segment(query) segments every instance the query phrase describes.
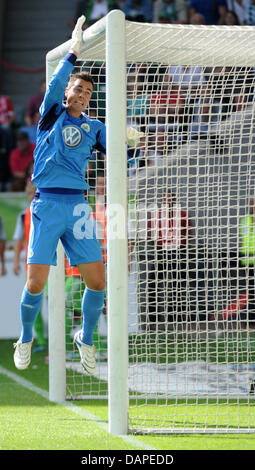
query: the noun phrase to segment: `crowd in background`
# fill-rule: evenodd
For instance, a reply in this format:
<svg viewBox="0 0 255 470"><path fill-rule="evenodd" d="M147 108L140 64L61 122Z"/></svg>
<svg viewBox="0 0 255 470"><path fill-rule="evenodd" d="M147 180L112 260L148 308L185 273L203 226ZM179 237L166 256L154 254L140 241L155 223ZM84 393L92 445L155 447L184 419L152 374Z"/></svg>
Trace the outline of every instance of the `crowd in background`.
<svg viewBox="0 0 255 470"><path fill-rule="evenodd" d="M194 136L199 132L206 132L209 119L218 119L219 111L219 101L218 97L224 88L224 95L221 102L224 107L223 114L241 109L253 98L254 71L241 68L235 70L219 68L203 70L199 67L172 67L168 70L164 69L157 70L151 66L151 70L128 70L128 115L134 115L138 125L142 127L145 123L144 117L146 113L150 116L146 122L151 133L157 130L161 142L164 137L161 132L167 130L171 144L178 144L180 134L172 133L182 124L182 138L185 138L185 125L192 124L190 129ZM97 21L111 10L118 8L124 11L127 20L139 22L175 23L201 25L255 25L255 0L88 0L78 1L75 17L68 23L71 30L80 14L86 14L86 28ZM24 191L27 181L31 176L33 169L33 154L36 138L36 130L39 119L39 108L45 92L45 80L42 80L41 89L24 104L24 114L22 122L18 121L11 96L0 96L0 191ZM105 116L105 81L104 68L101 66L96 86L97 98L91 104L90 114L104 120ZM145 74L153 81L150 88L145 89L143 81ZM230 95L234 96L234 102L230 102ZM155 74L158 74L158 83L155 82ZM212 107L211 92L214 94ZM150 102L148 102L148 91L150 95ZM145 162L141 158L141 166ZM186 90L192 91L189 95Z"/></svg>
<svg viewBox="0 0 255 470"><path fill-rule="evenodd" d="M194 14L198 15L195 21L201 24L206 24L210 25L217 24L244 24L251 25L255 24L255 0L90 0L84 1L78 1L77 6L76 18L83 14L87 17L86 28L107 14L112 9L120 8L125 13L127 20L142 22L181 23L187 24L191 22L191 19ZM227 15L228 11L234 12L233 16Z"/></svg>
<svg viewBox="0 0 255 470"><path fill-rule="evenodd" d="M145 137L141 141L138 157L132 152L129 161L132 172L141 167L154 164L155 158L165 155L189 137L193 139L207 137L210 124L225 119L232 113L244 110L254 97L255 74L253 68L237 67L217 67L179 66L163 67L157 64L140 64L127 65L127 117L131 125L136 125L140 130L145 131ZM154 249L142 250L139 262L142 267L140 301L142 305L147 306L147 290L149 294L149 314L151 322L155 321L157 305L161 305L161 310L157 311L159 322L161 313L168 310L170 323L175 311L186 312L186 294L176 300L171 297L177 286L181 286L180 292L186 292L187 286L186 272L190 269L189 289L194 293L190 300L190 319L193 319L197 304L196 283L196 267L192 266L192 259L187 255L192 231L192 224L183 208L179 209L180 235L172 220L177 207L173 203L175 195L170 192L164 195L170 208L169 214L170 226L165 225L167 218L164 213L157 213L157 239L153 238L154 220L149 221L148 230L148 243L157 243L157 271L155 275L155 259L150 259L150 253L155 253ZM119 8L123 10L128 20L148 23L208 25L255 25L255 0L88 0L78 2L75 16L68 24L71 32L78 17L83 14L87 17L86 28L114 9ZM33 154L36 143L36 131L40 116L39 111L46 89L46 82L44 78L37 94L24 103L24 114L22 122L18 121L12 97L0 96L0 191L26 192L30 189L29 183L33 170ZM89 115L105 122L105 63L87 64L90 72L95 80L95 93L90 103ZM86 177L97 199L101 180L105 189L104 157L98 153L96 161L91 161ZM4 262L5 236L3 222L0 215L0 257L1 275L6 274ZM168 257L161 257L164 231L170 232L169 244L172 244L171 249L167 248ZM202 283L205 269L200 262L199 276ZM250 286L251 298L255 298L254 285ZM200 317L204 315L204 302L202 298ZM179 259L173 254L181 247ZM215 151L221 147L214 144ZM104 196L103 212L106 209Z"/></svg>

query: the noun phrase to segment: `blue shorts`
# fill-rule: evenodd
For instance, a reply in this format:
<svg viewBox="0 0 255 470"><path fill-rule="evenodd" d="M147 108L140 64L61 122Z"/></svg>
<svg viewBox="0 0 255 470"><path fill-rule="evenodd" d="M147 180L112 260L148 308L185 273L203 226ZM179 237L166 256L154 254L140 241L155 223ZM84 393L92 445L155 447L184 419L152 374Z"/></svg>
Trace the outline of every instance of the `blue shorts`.
<svg viewBox="0 0 255 470"><path fill-rule="evenodd" d="M77 264L94 262L103 260L100 246L95 234L94 227L94 220L91 215L91 211L88 203L84 198L83 193L73 194L59 194L44 192L39 192L35 197L31 204L31 225L28 249L28 253L27 264L37 264L56 265L57 261L56 249L60 238L69 262L71 266L77 266Z"/></svg>

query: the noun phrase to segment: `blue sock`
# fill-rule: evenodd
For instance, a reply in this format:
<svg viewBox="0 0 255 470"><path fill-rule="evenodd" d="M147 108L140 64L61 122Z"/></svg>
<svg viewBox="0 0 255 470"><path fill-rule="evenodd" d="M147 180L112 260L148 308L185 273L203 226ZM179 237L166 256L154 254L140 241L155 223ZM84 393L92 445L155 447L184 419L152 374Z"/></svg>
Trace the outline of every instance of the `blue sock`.
<svg viewBox="0 0 255 470"><path fill-rule="evenodd" d="M20 314L22 325L21 339L22 343L31 341L32 339L33 326L36 318L40 310L43 296L43 292L36 294L31 294L27 289L25 285L21 299Z"/></svg>
<svg viewBox="0 0 255 470"><path fill-rule="evenodd" d="M93 334L103 308L104 302L104 291L98 291L90 289L86 286L83 296L82 303L83 321L82 336L82 340L85 344L92 345L93 343Z"/></svg>

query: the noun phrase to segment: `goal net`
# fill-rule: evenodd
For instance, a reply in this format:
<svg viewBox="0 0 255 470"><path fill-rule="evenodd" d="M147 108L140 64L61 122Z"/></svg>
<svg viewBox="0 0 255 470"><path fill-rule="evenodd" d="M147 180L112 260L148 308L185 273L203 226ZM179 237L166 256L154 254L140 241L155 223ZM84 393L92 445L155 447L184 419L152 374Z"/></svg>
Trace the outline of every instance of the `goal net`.
<svg viewBox="0 0 255 470"><path fill-rule="evenodd" d="M128 432L255 432L254 396L255 388L255 289L253 257L255 250L252 216L255 212L254 159L254 94L255 28L246 27L144 24L125 21L126 124L145 133L139 145L128 150L126 170L127 180L127 274L126 278L127 306L118 303L119 315L127 315L126 330L117 333L128 340L127 388L129 397L128 416ZM65 265L66 371L66 398L108 398L109 363L106 352L109 346L107 294L110 280L108 275L104 310L94 336L97 353L97 370L94 378L84 374L72 342L73 333L81 324L81 298L84 286L77 272ZM106 122L107 59L104 18L84 33L84 45L74 71L83 70L90 72L95 81L95 91L88 111L89 115ZM107 184L111 185L111 174L108 170L110 155L106 158L99 153L94 153L86 177L90 185L88 196L106 264L108 260L107 229ZM68 48L65 44L48 54L49 75ZM121 275L122 266L117 262L113 269ZM123 180L118 182L121 193Z"/></svg>

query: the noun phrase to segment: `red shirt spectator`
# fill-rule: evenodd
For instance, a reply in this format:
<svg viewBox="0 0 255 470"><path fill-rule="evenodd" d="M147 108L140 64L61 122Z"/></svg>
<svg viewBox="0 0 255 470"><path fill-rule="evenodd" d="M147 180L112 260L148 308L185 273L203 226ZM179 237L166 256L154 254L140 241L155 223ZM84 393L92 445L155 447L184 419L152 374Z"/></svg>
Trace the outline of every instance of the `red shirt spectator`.
<svg viewBox="0 0 255 470"><path fill-rule="evenodd" d="M168 92L162 91L157 94L152 95L151 100L151 106L156 108L155 114L163 114L170 115L174 116L175 115L179 117L182 114L185 101L183 94L178 90L171 90Z"/></svg>
<svg viewBox="0 0 255 470"><path fill-rule="evenodd" d="M13 184L12 191L22 191L25 189L25 185L26 171L28 166L34 159L33 153L36 145L30 142L27 133L21 132L17 138L17 144L16 148L12 150L9 161L10 165L10 169L13 177Z"/></svg>
<svg viewBox="0 0 255 470"><path fill-rule="evenodd" d="M175 250L182 246L186 246L188 238L192 235L192 228L193 228L191 220L187 217L187 213L181 209L181 207L175 203L175 196L170 192L164 195L163 203L161 208L152 213L152 216L148 223L148 234L149 238L156 241L158 245L163 247L168 250Z"/></svg>
<svg viewBox="0 0 255 470"><path fill-rule="evenodd" d="M151 117L156 117L158 124L166 124L177 123L181 120L183 113L185 102L185 98L179 87L171 83L171 78L167 73L163 79L162 85L162 89L156 93L152 94L151 98L150 109L150 113Z"/></svg>
<svg viewBox="0 0 255 470"><path fill-rule="evenodd" d="M10 124L14 119L14 109L13 104L11 100L8 96L0 96L0 124L3 125Z"/></svg>
<svg viewBox="0 0 255 470"><path fill-rule="evenodd" d="M157 93L159 94L152 95L151 100L151 104L154 105L163 105L161 104L167 105L171 107L176 107L180 105L183 105L185 102L184 96L178 91L177 90L173 90L168 93L166 91L162 92Z"/></svg>
<svg viewBox="0 0 255 470"><path fill-rule="evenodd" d="M26 123L30 126L38 123L35 121L37 121L36 116L39 111L40 106L43 100L46 90L46 82L44 78L41 82L40 91L39 93L31 97L28 102L26 107L25 118Z"/></svg>
<svg viewBox="0 0 255 470"><path fill-rule="evenodd" d="M35 144L31 143L30 142L26 133L20 133L17 139L17 148L13 149L10 155L10 165L12 174L15 174L17 172L25 172L28 165L34 159L33 154L35 148Z"/></svg>

